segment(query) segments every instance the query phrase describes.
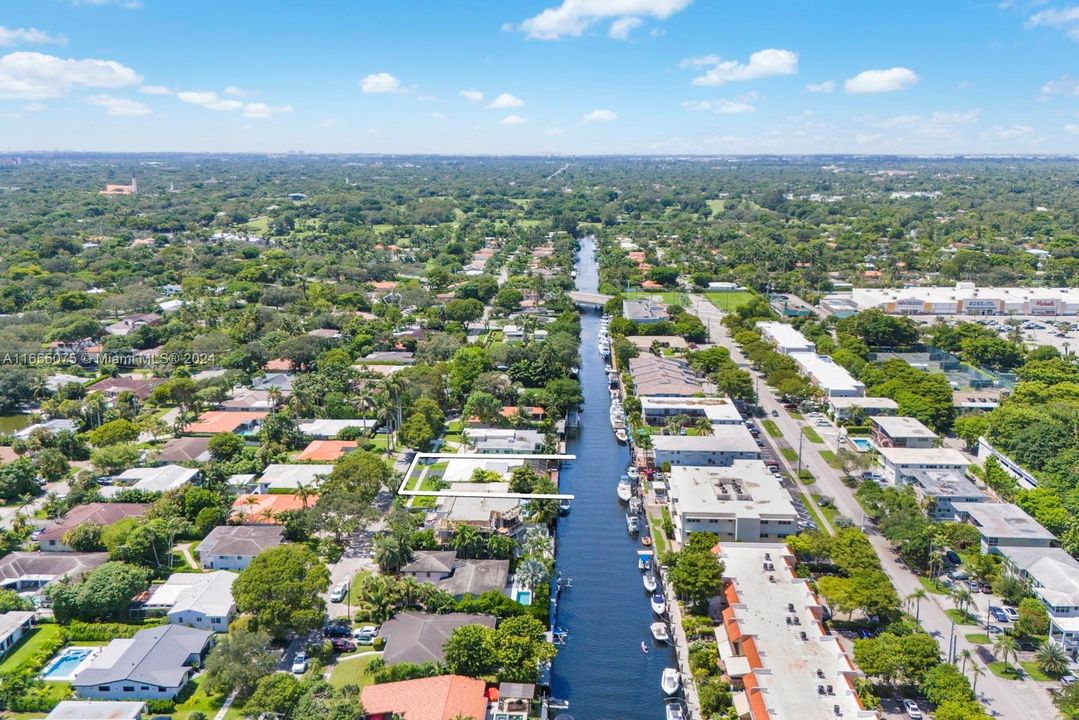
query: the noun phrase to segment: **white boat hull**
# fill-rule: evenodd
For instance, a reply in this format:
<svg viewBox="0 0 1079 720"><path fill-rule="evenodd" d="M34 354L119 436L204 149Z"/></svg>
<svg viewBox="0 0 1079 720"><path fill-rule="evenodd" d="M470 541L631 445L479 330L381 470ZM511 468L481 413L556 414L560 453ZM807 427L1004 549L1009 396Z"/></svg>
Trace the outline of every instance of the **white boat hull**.
<svg viewBox="0 0 1079 720"><path fill-rule="evenodd" d="M679 690L681 685L680 674L676 668L666 668L661 677L661 688L665 695L671 696L676 694Z"/></svg>
<svg viewBox="0 0 1079 720"><path fill-rule="evenodd" d="M652 593L656 590L658 586L656 581L654 577L650 575L644 575L642 580L644 588L647 592Z"/></svg>
<svg viewBox="0 0 1079 720"><path fill-rule="evenodd" d="M669 632L665 624L660 622L652 624L650 628L653 637L656 642L660 642L662 643L669 642L670 638Z"/></svg>

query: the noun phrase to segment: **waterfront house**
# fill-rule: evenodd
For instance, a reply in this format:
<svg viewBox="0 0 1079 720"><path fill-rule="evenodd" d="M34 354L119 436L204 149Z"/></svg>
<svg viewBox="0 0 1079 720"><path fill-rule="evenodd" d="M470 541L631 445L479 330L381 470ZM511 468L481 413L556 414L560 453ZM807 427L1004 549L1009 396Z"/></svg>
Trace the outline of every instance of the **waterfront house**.
<svg viewBox="0 0 1079 720"><path fill-rule="evenodd" d="M383 656L386 666L403 662L418 663L444 661L443 646L457 628L468 625L484 625L491 628L495 628L496 620L492 615L459 613L435 614L415 612L403 612L398 614L380 627L379 636L385 640L386 646Z"/></svg>
<svg viewBox="0 0 1079 720"><path fill-rule="evenodd" d="M652 435L652 453L656 467L669 463L675 465L726 466L737 460L760 460L760 448L745 425L714 425L711 434L703 435Z"/></svg>
<svg viewBox="0 0 1079 720"><path fill-rule="evenodd" d="M107 552L87 553L50 553L15 551L0 558L0 588L19 592L38 591L55 581L65 578L76 579L89 572L107 561L109 557Z"/></svg>
<svg viewBox="0 0 1079 720"><path fill-rule="evenodd" d="M669 316L666 310L659 304L650 299L639 299L635 300L622 300L623 318L639 324L654 324L668 320Z"/></svg>
<svg viewBox="0 0 1079 720"><path fill-rule="evenodd" d="M471 718L478 720L488 717L487 712L486 684L483 680L457 675L445 675L418 679L367 685L361 692L360 701L364 709L366 720L390 720L401 717L411 720L453 720L457 718Z"/></svg>
<svg viewBox="0 0 1079 720"><path fill-rule="evenodd" d="M473 559L457 558L457 551L416 551L412 562L401 568L400 575L414 578L419 581L429 583L456 597L467 595L478 595L491 590L502 591L507 585L509 570L509 561L493 559Z"/></svg>

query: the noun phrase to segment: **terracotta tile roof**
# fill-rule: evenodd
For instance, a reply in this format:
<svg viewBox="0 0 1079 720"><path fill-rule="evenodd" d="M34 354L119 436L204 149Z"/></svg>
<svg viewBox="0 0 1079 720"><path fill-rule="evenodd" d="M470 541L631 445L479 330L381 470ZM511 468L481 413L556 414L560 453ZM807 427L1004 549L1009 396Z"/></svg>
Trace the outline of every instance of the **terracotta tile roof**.
<svg viewBox="0 0 1079 720"><path fill-rule="evenodd" d="M317 495L307 495L306 504L299 494L274 494L240 494L232 505L230 520L244 524L280 524L278 514L291 510L296 510L311 507L317 502Z"/></svg>
<svg viewBox="0 0 1079 720"><path fill-rule="evenodd" d="M286 372L292 370L292 364L290 360L280 358L268 360L264 365L263 369L269 372Z"/></svg>
<svg viewBox="0 0 1079 720"><path fill-rule="evenodd" d="M314 440L296 457L296 461L334 462L348 452L358 447L358 441L326 440Z"/></svg>
<svg viewBox="0 0 1079 720"><path fill-rule="evenodd" d="M186 426L183 430L188 433L201 434L212 434L235 431L246 423L257 420L261 420L267 416L268 412L253 412L208 411L202 414L197 421Z"/></svg>
<svg viewBox="0 0 1079 720"><path fill-rule="evenodd" d="M451 720L458 715L462 717L485 718L487 709L484 681L457 675L446 675L433 677L365 686L361 694L361 702L368 717L381 717L393 714L401 715L411 720Z"/></svg>

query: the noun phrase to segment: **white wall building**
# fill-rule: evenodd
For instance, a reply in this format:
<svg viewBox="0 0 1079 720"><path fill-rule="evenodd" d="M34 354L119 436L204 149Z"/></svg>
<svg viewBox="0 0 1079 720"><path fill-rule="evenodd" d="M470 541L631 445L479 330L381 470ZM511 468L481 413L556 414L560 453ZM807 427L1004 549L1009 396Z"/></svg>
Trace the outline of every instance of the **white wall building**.
<svg viewBox="0 0 1079 720"><path fill-rule="evenodd" d="M726 466L737 460L758 460L760 456L760 449L748 429L743 425L713 425L713 433L709 435L652 435L654 462L658 467L668 462L672 465Z"/></svg>
<svg viewBox="0 0 1079 720"><path fill-rule="evenodd" d="M839 397L861 397L865 395L865 385L856 379L844 368L833 361L830 357L816 354L811 352L798 352L790 355L797 365L802 373L823 390L826 398Z"/></svg>
<svg viewBox="0 0 1079 720"><path fill-rule="evenodd" d="M723 540L754 542L765 540L777 540L798 532L797 513L789 494L760 460L736 460L728 467L698 466L673 466L667 479L671 513L677 535L683 544L692 532L713 532Z"/></svg>
<svg viewBox="0 0 1079 720"><path fill-rule="evenodd" d="M878 450L884 477L892 485L908 482L917 471L934 470L949 470L964 474L970 463L962 453L952 448L913 448L881 447Z"/></svg>
<svg viewBox="0 0 1079 720"><path fill-rule="evenodd" d="M775 321L759 321L756 325L764 337L772 343L778 352L788 355L794 353L815 352L816 348L814 343L806 338L802 333L789 324Z"/></svg>

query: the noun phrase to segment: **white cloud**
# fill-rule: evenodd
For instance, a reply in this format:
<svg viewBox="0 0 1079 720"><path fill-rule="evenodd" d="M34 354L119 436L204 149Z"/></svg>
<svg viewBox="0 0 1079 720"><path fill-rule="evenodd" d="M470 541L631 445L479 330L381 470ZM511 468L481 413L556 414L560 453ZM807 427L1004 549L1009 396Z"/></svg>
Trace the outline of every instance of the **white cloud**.
<svg viewBox="0 0 1079 720"><path fill-rule="evenodd" d="M432 119L439 120L446 120L446 115L440 112L435 111L431 113Z"/></svg>
<svg viewBox="0 0 1079 720"><path fill-rule="evenodd" d="M828 80L820 83L811 83L806 85L805 88L808 92L817 93L830 93L834 91L835 87L835 82L831 80Z"/></svg>
<svg viewBox="0 0 1079 720"><path fill-rule="evenodd" d="M245 97L250 95L251 93L239 87L230 85L223 90L223 94L235 97Z"/></svg>
<svg viewBox="0 0 1079 720"><path fill-rule="evenodd" d="M46 110L48 106L42 103L29 103L20 108L26 112L36 112Z"/></svg>
<svg viewBox="0 0 1079 720"><path fill-rule="evenodd" d="M999 126L995 127L986 134L989 137L1001 140L1012 140L1027 136L1034 131L1032 127L1024 125L1015 124L1010 126Z"/></svg>
<svg viewBox="0 0 1079 720"><path fill-rule="evenodd" d="M245 105L240 101L231 99L223 98L215 91L182 91L177 93L177 98L183 102L190 104L198 105L210 110L222 112L229 112L240 110Z"/></svg>
<svg viewBox="0 0 1079 720"><path fill-rule="evenodd" d="M894 67L889 69L867 70L847 79L844 83L844 89L849 94L858 94L892 92L905 90L916 85L919 80L918 75L910 69L903 67Z"/></svg>
<svg viewBox="0 0 1079 720"><path fill-rule="evenodd" d="M1036 13L1029 18L1026 23L1027 27L1047 27L1063 31L1067 37L1079 43L1079 5L1062 8L1050 8Z"/></svg>
<svg viewBox="0 0 1079 720"><path fill-rule="evenodd" d="M509 115L502 119L501 124L503 125L510 126L521 125L525 123L526 119L518 115Z"/></svg>
<svg viewBox="0 0 1079 720"><path fill-rule="evenodd" d="M1064 132L1068 134L1079 134L1079 124L1068 124L1063 127Z"/></svg>
<svg viewBox="0 0 1079 720"><path fill-rule="evenodd" d="M318 127L328 129L337 126L338 122L337 118L331 117L323 120L318 123Z"/></svg>
<svg viewBox="0 0 1079 720"><path fill-rule="evenodd" d="M105 108L107 115L119 117L135 117L151 114L151 109L143 103L124 98L107 95L96 95L85 98L86 103Z"/></svg>
<svg viewBox="0 0 1079 720"><path fill-rule="evenodd" d="M120 88L139 84L142 79L134 70L115 61L91 59L65 59L41 53L19 51L0 57L0 99L17 99L38 100L65 96L74 88Z"/></svg>
<svg viewBox="0 0 1079 720"><path fill-rule="evenodd" d="M1066 75L1059 79L1046 82L1041 88L1041 94L1044 99L1050 96L1066 96L1079 95L1079 80Z"/></svg>
<svg viewBox="0 0 1079 720"><path fill-rule="evenodd" d="M551 128L544 131L544 135L555 136L563 135L564 131L562 128Z"/></svg>
<svg viewBox="0 0 1079 720"><path fill-rule="evenodd" d="M460 95L470 103L481 103L484 99L484 92L477 90L461 90Z"/></svg>
<svg viewBox="0 0 1079 720"><path fill-rule="evenodd" d="M22 44L55 44L66 45L68 41L64 35L52 35L36 28L7 28L0 25L0 46L12 46Z"/></svg>
<svg viewBox="0 0 1079 720"><path fill-rule="evenodd" d="M693 0L564 0L559 6L545 9L541 13L522 22L519 27L530 39L555 40L566 36L577 37L595 23L611 19L610 37L620 39L618 32L627 32L642 23L641 17L650 17L663 20L687 7ZM635 23L628 27L624 25L627 20ZM616 30L618 23L624 23Z"/></svg>
<svg viewBox="0 0 1079 720"><path fill-rule="evenodd" d="M152 95L171 95L172 91L167 87L159 85L145 85L140 88L141 93Z"/></svg>
<svg viewBox="0 0 1079 720"><path fill-rule="evenodd" d="M622 40L628 40L632 30L643 24L643 20L638 17L632 16L628 16L614 21L610 26L607 35L613 39Z"/></svg>
<svg viewBox="0 0 1079 720"><path fill-rule="evenodd" d="M507 93L501 93L487 106L492 109L502 109L525 106L525 102L511 94Z"/></svg>
<svg viewBox="0 0 1079 720"><path fill-rule="evenodd" d="M585 114L582 118L584 122L609 122L617 119L618 115L613 111L602 109L597 109Z"/></svg>
<svg viewBox="0 0 1079 720"><path fill-rule="evenodd" d="M751 54L747 63L742 63L732 60L722 60L719 56L711 55L689 59L682 62L682 67L709 67L706 73L693 79L693 84L700 86L716 86L736 81L744 81L773 76L790 75L796 74L798 69L798 54L789 50L769 48L757 51Z"/></svg>
<svg viewBox="0 0 1079 720"><path fill-rule="evenodd" d="M242 117L253 119L271 119L275 114L291 112L293 109L291 105L269 106L268 104L260 102L248 103L243 106Z"/></svg>
<svg viewBox="0 0 1079 720"><path fill-rule="evenodd" d="M682 107L689 110L700 111L708 111L720 114L737 114L754 112L756 109L752 104L721 99L716 101L706 100L701 100L687 101L682 103Z"/></svg>
<svg viewBox="0 0 1079 720"><path fill-rule="evenodd" d="M390 73L382 72L368 75L361 79L359 83L363 93L368 94L384 94L401 93L405 92L398 79Z"/></svg>

